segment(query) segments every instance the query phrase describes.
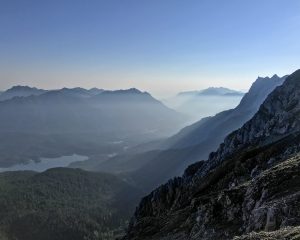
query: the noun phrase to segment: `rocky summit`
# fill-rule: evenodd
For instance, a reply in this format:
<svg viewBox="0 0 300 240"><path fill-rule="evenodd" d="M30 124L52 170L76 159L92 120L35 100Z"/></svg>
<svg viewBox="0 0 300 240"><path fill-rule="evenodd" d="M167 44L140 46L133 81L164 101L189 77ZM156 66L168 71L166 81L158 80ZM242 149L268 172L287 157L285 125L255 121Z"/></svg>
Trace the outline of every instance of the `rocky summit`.
<svg viewBox="0 0 300 240"><path fill-rule="evenodd" d="M289 76L282 85L276 88L267 98L253 117L239 129L227 136L216 152L211 153L208 160L195 163L187 168L183 176L170 180L147 196L143 198L130 222L125 239L132 240L139 239L154 240L230 239L299 239L300 213L300 76L300 69Z"/></svg>

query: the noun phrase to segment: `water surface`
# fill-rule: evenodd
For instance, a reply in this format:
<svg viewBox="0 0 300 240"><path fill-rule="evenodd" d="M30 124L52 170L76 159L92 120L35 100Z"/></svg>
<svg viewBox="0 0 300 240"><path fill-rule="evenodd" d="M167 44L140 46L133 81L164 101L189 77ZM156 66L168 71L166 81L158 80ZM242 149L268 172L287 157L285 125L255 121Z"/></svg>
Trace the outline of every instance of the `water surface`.
<svg viewBox="0 0 300 240"><path fill-rule="evenodd" d="M41 172L51 168L60 167L68 167L71 163L75 162L84 161L88 159L88 157L74 154L75 155L69 156L63 156L55 158L41 158L41 161L39 162L30 161L28 164L19 164L6 168L0 168L0 172L11 171L31 170L34 171Z"/></svg>

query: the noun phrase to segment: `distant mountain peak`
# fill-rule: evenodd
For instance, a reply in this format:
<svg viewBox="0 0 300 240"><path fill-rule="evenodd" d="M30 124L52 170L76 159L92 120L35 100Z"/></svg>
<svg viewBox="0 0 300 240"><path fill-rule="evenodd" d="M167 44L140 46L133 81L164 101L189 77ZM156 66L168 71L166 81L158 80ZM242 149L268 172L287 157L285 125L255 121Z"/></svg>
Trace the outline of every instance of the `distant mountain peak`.
<svg viewBox="0 0 300 240"><path fill-rule="evenodd" d="M148 94L147 92L143 92L136 88L130 88L128 89L111 90L104 90L103 93L106 94Z"/></svg>
<svg viewBox="0 0 300 240"><path fill-rule="evenodd" d="M212 151L216 149L221 142L223 141L227 134L240 127L254 115L258 111L259 107L270 93L274 89L285 81L286 77L276 79L258 78L252 85L248 92L242 97L240 104L236 108L227 111L221 112L213 117L203 119L183 129L177 134L170 138L167 146L170 146L174 148L182 148L204 143L207 142L201 150L201 152L207 154L205 157Z"/></svg>
<svg viewBox="0 0 300 240"><path fill-rule="evenodd" d="M234 90L228 88L222 87L210 87L208 88L203 90L199 92L199 94L204 95L230 95L228 94L232 95L234 94L237 95L244 95L244 93L240 91Z"/></svg>
<svg viewBox="0 0 300 240"><path fill-rule="evenodd" d="M288 76L286 75L281 77L276 74L272 75L271 77L269 76L264 77L260 76L257 77L257 80L263 80L274 79L272 80L276 79L280 79L285 78Z"/></svg>
<svg viewBox="0 0 300 240"><path fill-rule="evenodd" d="M240 91L234 90L228 88L222 87L208 87L208 88L200 90L189 91L183 92L178 93L178 96L202 96L200 95L209 96L219 96L238 95L244 95L244 93Z"/></svg>
<svg viewBox="0 0 300 240"><path fill-rule="evenodd" d="M6 90L7 91L17 91L24 90L22 91L31 90L42 90L35 87L32 87L24 85L17 85L15 86L14 86Z"/></svg>
<svg viewBox="0 0 300 240"><path fill-rule="evenodd" d="M130 93L135 93L139 94L144 93L136 88L130 88L126 90L123 91L126 91Z"/></svg>
<svg viewBox="0 0 300 240"><path fill-rule="evenodd" d="M210 90L228 90L233 91L231 89L223 87L209 87L201 91Z"/></svg>
<svg viewBox="0 0 300 240"><path fill-rule="evenodd" d="M272 91L261 105L257 113L247 122L243 126L243 127L235 131L226 137L223 144L218 149L216 152L212 152L208 160L214 164L218 164L226 157L233 153L233 152L248 146L248 145L265 144L266 139L272 139L277 140L290 133L300 131L300 122L297 116L300 108L299 98L300 94L299 85L300 87L300 70L298 70L287 77L281 86L279 86Z"/></svg>
<svg viewBox="0 0 300 240"><path fill-rule="evenodd" d="M92 88L88 90L90 94L95 95L100 94L105 91L104 89L100 89L95 87L93 88Z"/></svg>
<svg viewBox="0 0 300 240"><path fill-rule="evenodd" d="M38 95L42 94L46 92L46 90L40 89L39 89L35 87L25 86L17 85L8 89L2 93L0 97L0 101L11 99L15 97L27 97L33 95Z"/></svg>
<svg viewBox="0 0 300 240"><path fill-rule="evenodd" d="M79 87L69 88L65 87L61 89L64 90L68 90L81 91L83 90L86 91L86 89Z"/></svg>

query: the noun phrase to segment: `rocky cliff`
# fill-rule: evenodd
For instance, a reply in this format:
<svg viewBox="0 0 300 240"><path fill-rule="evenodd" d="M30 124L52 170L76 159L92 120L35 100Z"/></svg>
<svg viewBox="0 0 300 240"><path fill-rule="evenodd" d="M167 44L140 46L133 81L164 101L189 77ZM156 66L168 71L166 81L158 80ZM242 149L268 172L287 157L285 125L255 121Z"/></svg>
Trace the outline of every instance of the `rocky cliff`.
<svg viewBox="0 0 300 240"><path fill-rule="evenodd" d="M275 75L273 76L264 78L258 77L249 90L244 96L239 104L236 108L218 113L214 116L202 119L195 123L182 129L179 133L166 140L164 143L168 148L178 148L180 149L197 145L203 150L200 152L206 152L202 154L206 159L211 151L215 150L228 134L242 126L246 122L251 119L258 110L260 106L271 92L278 86L284 82L287 76L279 77Z"/></svg>
<svg viewBox="0 0 300 240"><path fill-rule="evenodd" d="M142 199L129 226L126 239L162 239L166 240L207 239L263 239L272 239L268 233L261 233L261 238L253 232L264 231L276 231L274 236L295 235L298 230L292 227L300 225L300 120L300 69L287 78L283 85L275 89L268 97L251 120L238 130L227 136L216 152L212 153L207 161L202 161L190 166L182 177L171 180Z"/></svg>
<svg viewBox="0 0 300 240"><path fill-rule="evenodd" d="M177 134L163 142L158 147L166 150L150 151L131 157L123 164L122 165L115 160L121 159L119 155L116 159L111 159L105 163L98 166L102 170L108 167L123 170L127 168L131 172L130 176L140 187L149 192L171 178L182 175L186 167L195 162L203 159L207 159L210 153L218 148L228 134L239 128L250 119L251 119L258 110L260 106L271 92L278 86L282 84L287 76L279 77L275 74L273 77L259 78L253 83L248 93L243 98L240 103L236 108L222 112L212 117L202 119L194 124L183 129ZM131 166L137 166L137 161L139 165L135 169Z"/></svg>

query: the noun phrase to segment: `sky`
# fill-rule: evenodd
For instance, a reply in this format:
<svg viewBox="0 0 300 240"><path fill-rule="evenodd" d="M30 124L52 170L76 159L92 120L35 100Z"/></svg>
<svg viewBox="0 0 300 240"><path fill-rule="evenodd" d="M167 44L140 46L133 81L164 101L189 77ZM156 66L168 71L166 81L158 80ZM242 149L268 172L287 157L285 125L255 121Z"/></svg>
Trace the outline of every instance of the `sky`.
<svg viewBox="0 0 300 240"><path fill-rule="evenodd" d="M75 87L115 89L135 87L149 92L156 96L168 96L180 91L200 89L212 86L222 86L245 91L258 76L284 75L291 73L300 67L300 0L253 0L249 1L235 0L83 0L0 0L0 89L6 89L14 85L27 85L49 89L65 87Z"/></svg>

